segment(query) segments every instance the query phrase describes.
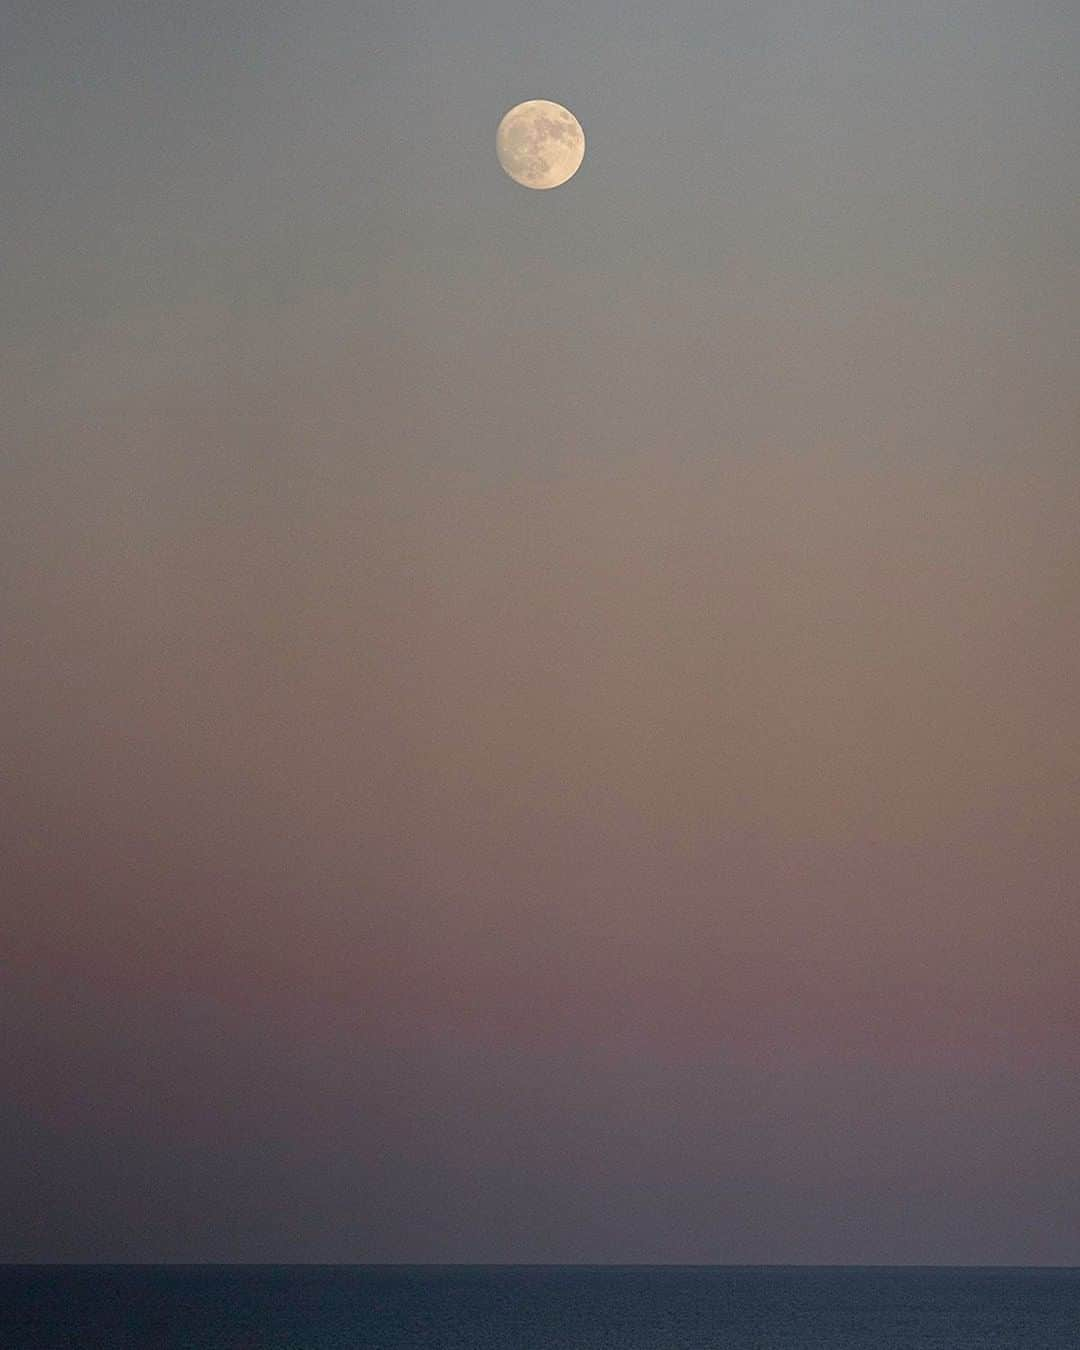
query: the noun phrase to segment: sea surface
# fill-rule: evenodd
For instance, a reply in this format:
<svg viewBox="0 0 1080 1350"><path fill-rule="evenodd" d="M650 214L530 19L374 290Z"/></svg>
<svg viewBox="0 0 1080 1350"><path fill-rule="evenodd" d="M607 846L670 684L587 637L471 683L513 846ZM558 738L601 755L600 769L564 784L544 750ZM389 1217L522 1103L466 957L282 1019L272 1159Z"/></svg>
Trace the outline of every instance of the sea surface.
<svg viewBox="0 0 1080 1350"><path fill-rule="evenodd" d="M0 1267L0 1348L12 1350L388 1350L1080 1350L1080 1270L1043 1268L569 1267L208 1266L78 1266Z"/></svg>

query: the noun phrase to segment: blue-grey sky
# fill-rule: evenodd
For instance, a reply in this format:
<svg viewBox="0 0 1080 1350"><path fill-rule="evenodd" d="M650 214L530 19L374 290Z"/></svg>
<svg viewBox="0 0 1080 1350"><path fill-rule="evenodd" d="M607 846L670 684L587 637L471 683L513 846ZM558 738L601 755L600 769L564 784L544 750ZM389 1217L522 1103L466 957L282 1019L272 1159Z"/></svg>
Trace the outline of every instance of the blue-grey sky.
<svg viewBox="0 0 1080 1350"><path fill-rule="evenodd" d="M3 737L2 1204L6 1260L633 1261L1080 1263L1080 845L1080 11L1072 0L780 4L317 3L9 0L1 16L0 535L7 641L0 686ZM495 126L509 105L535 96L564 102L585 127L586 162L564 188L533 193L508 181L494 155Z"/></svg>

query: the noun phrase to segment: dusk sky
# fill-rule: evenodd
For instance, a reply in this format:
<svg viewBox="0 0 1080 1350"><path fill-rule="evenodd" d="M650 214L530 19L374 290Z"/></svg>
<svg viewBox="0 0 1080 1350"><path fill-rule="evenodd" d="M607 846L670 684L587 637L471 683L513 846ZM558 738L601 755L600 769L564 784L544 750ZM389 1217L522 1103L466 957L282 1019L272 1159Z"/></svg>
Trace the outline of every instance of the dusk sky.
<svg viewBox="0 0 1080 1350"><path fill-rule="evenodd" d="M1080 1263L1080 9L1075 0L548 1L6 0L0 20L0 558L3 580L0 998L0 1261ZM565 103L585 128L586 160L570 183L541 193L511 183L495 156L495 128L510 105L533 97Z"/></svg>

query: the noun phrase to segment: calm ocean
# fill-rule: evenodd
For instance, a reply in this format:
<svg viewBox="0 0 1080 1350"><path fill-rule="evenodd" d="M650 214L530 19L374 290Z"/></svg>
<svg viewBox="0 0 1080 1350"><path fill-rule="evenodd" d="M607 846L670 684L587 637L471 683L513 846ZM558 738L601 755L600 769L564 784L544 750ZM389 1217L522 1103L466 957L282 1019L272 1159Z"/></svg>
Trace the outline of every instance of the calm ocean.
<svg viewBox="0 0 1080 1350"><path fill-rule="evenodd" d="M724 1267L551 1267L87 1266L0 1268L0 1346L7 1350L344 1350L361 1346L377 1350L960 1350L1080 1350L1080 1269Z"/></svg>

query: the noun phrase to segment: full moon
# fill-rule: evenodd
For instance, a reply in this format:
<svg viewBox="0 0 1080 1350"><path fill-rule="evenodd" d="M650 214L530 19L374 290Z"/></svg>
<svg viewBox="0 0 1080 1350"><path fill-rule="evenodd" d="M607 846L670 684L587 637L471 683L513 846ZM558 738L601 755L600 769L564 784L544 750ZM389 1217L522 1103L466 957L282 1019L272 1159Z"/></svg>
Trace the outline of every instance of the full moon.
<svg viewBox="0 0 1080 1350"><path fill-rule="evenodd" d="M538 99L520 103L509 110L500 121L496 137L496 150L501 167L517 183L533 189L549 189L565 183L578 171L585 153L585 139L581 125L569 110L554 102Z"/></svg>

